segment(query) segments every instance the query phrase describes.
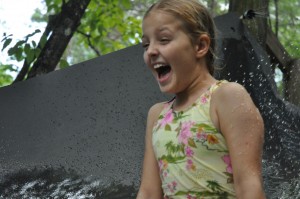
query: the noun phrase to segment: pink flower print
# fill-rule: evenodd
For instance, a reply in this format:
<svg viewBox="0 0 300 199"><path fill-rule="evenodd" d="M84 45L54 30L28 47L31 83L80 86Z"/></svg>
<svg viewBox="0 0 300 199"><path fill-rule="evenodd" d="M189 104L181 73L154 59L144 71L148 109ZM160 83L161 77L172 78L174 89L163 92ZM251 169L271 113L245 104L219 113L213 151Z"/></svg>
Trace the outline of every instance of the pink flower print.
<svg viewBox="0 0 300 199"><path fill-rule="evenodd" d="M160 172L163 168L163 161L161 160L160 159L158 163L159 167Z"/></svg>
<svg viewBox="0 0 300 199"><path fill-rule="evenodd" d="M190 159L187 160L186 168L187 170L191 170L195 171L196 167L193 163L194 162Z"/></svg>
<svg viewBox="0 0 300 199"><path fill-rule="evenodd" d="M191 129L192 125L194 125L194 122L185 122L184 124L183 122L181 129L178 139L179 143L181 143L187 145L188 143L188 139L192 137L192 133L190 129Z"/></svg>
<svg viewBox="0 0 300 199"><path fill-rule="evenodd" d="M168 166L168 162L164 159L160 160L159 159L159 163L158 161L160 171L167 168Z"/></svg>
<svg viewBox="0 0 300 199"><path fill-rule="evenodd" d="M161 123L160 123L162 126L163 127L172 122L174 118L173 115L172 109L171 109L168 111L167 112L164 117L161 121Z"/></svg>
<svg viewBox="0 0 300 199"><path fill-rule="evenodd" d="M167 177L168 173L169 172L165 171L163 173L163 177Z"/></svg>
<svg viewBox="0 0 300 199"><path fill-rule="evenodd" d="M177 186L177 182L175 181L172 182L173 187L176 187Z"/></svg>
<svg viewBox="0 0 300 199"><path fill-rule="evenodd" d="M224 155L222 158L225 163L227 166L226 171L231 174L233 173L231 162L230 156L228 155Z"/></svg>
<svg viewBox="0 0 300 199"><path fill-rule="evenodd" d="M204 95L200 97L200 101L202 104L206 104L208 101L209 95L208 94L204 94Z"/></svg>
<svg viewBox="0 0 300 199"><path fill-rule="evenodd" d="M198 132L196 135L197 139L200 140L206 140L207 138L207 134L203 132Z"/></svg>
<svg viewBox="0 0 300 199"><path fill-rule="evenodd" d="M193 196L189 194L187 194L187 199L197 199L197 197L195 196Z"/></svg>
<svg viewBox="0 0 300 199"><path fill-rule="evenodd" d="M187 157L192 157L194 155L194 151L188 146L186 147L185 148L185 153Z"/></svg>
<svg viewBox="0 0 300 199"><path fill-rule="evenodd" d="M171 185L172 184L167 184L167 186L171 193L172 192L173 194L174 191Z"/></svg>
<svg viewBox="0 0 300 199"><path fill-rule="evenodd" d="M167 184L167 186L171 193L174 193L176 189L177 183L178 182L174 181L172 182Z"/></svg>
<svg viewBox="0 0 300 199"><path fill-rule="evenodd" d="M159 160L158 163L160 174L160 175L162 178L166 178L168 175L168 171L167 166L168 168L168 163L167 161L163 159L164 160Z"/></svg>

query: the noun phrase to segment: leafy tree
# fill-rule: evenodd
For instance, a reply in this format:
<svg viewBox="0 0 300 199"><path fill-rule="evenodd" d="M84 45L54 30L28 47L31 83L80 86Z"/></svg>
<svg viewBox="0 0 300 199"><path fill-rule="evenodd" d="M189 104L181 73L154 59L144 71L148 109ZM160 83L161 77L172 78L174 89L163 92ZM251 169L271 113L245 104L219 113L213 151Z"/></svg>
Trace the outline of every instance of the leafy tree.
<svg viewBox="0 0 300 199"><path fill-rule="evenodd" d="M299 0L281 1L275 0L270 2L270 8L269 6L271 25L272 29L284 46L287 51L291 56L295 58L300 57L300 50L299 46L300 40L299 36L300 34L300 17L299 12L300 2ZM279 13L276 16L276 12ZM276 5L276 1L278 5L277 6ZM276 6L278 10L276 11Z"/></svg>
<svg viewBox="0 0 300 199"><path fill-rule="evenodd" d="M117 50L131 45L136 44L140 41L141 34L141 30L140 26L142 13L147 6L154 1L140 1L137 3L127 0L117 1L119 0L85 1L79 1L74 0L64 1L58 0L52 1L46 0L47 13L44 17L38 9L33 16L34 21L44 22L47 18L47 25L39 43L33 41L29 42L28 38L39 32L38 30L31 34L26 36L24 40L18 41L16 45L9 47L12 41L11 35L3 37L3 49L10 47L8 51L12 59L20 62L23 61L23 66L15 81L22 81L27 75L27 78L33 77L37 75L47 73L55 69L56 66L63 67ZM85 2L84 6L88 6L86 9L85 16L80 15L80 25L73 29L61 29L66 26L61 27L63 19L61 17L71 12L65 9L69 7L74 13L77 4L80 5ZM64 38L62 33L59 38L57 38L57 32L70 31L68 38ZM64 51L73 35L73 39L64 54L58 52L57 45L63 48L59 51ZM50 52L51 56L57 57L45 58L43 52ZM73 20L75 16L66 16L65 20ZM58 40L50 41L54 34ZM9 65L10 68L5 68L13 70L12 65ZM6 78L10 75L2 73ZM56 31L54 29L58 27L62 28ZM50 50L49 45L53 47ZM81 49L87 49L84 51Z"/></svg>

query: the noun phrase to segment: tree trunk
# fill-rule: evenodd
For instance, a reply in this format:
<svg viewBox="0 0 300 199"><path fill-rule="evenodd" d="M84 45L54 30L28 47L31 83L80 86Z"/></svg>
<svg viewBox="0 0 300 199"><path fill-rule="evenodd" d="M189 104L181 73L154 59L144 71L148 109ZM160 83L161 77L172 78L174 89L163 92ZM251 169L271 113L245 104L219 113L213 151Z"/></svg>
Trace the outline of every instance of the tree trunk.
<svg viewBox="0 0 300 199"><path fill-rule="evenodd" d="M293 60L277 38L278 20L278 9L277 0L275 0L276 12L276 33L274 34L267 24L267 20L269 0L252 0L246 1L234 0L230 0L229 12L235 12L242 16L244 15L247 10L254 10L257 15L250 20L243 20L244 23L248 28L252 34L252 35L259 43L263 48L267 50L268 54L270 55L270 59L272 63L272 69L274 74L275 65L279 67L282 72L284 77L284 97L290 102L298 106L300 105L300 81L297 75L300 70L299 61Z"/></svg>
<svg viewBox="0 0 300 199"><path fill-rule="evenodd" d="M54 28L58 23L59 17L61 15L57 14L55 15L50 15L48 21L47 25L43 33L37 46L37 49L40 49L41 52L43 48L44 39L49 37ZM13 83L20 82L18 81L23 81L28 73L29 69L30 69L30 65L34 62L34 60L30 63L27 62L27 59L25 59L23 64L22 68L15 79Z"/></svg>
<svg viewBox="0 0 300 199"><path fill-rule="evenodd" d="M293 60L289 65L290 65L289 69L286 74L284 80L284 89L285 99L290 102L300 107L300 80L299 76L300 72L300 59L295 59L297 60Z"/></svg>
<svg viewBox="0 0 300 199"><path fill-rule="evenodd" d="M246 1L236 0L230 0L229 3L229 12L235 12L242 16L245 12L249 10L253 10L257 13L254 18L255 19L249 20L244 20L244 23L263 48L265 48L265 44L267 33L267 20L268 8L269 0L250 0Z"/></svg>
<svg viewBox="0 0 300 199"><path fill-rule="evenodd" d="M35 77L36 76L50 72L54 70L74 33L80 24L80 21L84 14L85 10L90 2L90 0L71 0L66 3L62 5L62 9L60 14L59 14L56 26L54 28L50 37L46 43L40 54L29 73L27 78Z"/></svg>

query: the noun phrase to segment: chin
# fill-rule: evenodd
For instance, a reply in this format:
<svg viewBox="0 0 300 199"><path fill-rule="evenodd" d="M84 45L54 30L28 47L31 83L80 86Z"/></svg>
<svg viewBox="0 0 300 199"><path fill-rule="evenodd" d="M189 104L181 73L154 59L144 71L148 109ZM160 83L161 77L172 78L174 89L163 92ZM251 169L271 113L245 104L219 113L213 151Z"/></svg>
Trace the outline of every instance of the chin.
<svg viewBox="0 0 300 199"><path fill-rule="evenodd" d="M176 94L176 92L174 91L175 90L169 87L163 86L159 86L160 90L162 93L171 94Z"/></svg>

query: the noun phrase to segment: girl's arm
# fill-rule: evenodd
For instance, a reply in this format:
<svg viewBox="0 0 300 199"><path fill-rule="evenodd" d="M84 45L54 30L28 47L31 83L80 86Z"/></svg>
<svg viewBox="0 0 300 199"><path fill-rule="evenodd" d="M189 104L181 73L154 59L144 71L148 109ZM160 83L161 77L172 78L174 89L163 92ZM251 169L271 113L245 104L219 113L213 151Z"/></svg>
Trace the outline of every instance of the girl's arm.
<svg viewBox="0 0 300 199"><path fill-rule="evenodd" d="M262 118L258 110L246 90L240 85L236 83L228 83L223 85L215 91L214 100L215 112L217 116L218 126L219 129L225 137L229 150L233 170L234 186L237 196L237 198L248 199L264 199L265 197L263 189L262 175L262 154L264 134L264 127Z"/></svg>
<svg viewBox="0 0 300 199"><path fill-rule="evenodd" d="M156 122L161 111L163 106L162 104L156 104L149 110L147 122L146 133L145 146L145 150L143 166L140 188L137 197L137 199L162 199L163 195L161 186L161 182L159 174L159 170L156 158L155 157L152 145L152 130L155 122Z"/></svg>

